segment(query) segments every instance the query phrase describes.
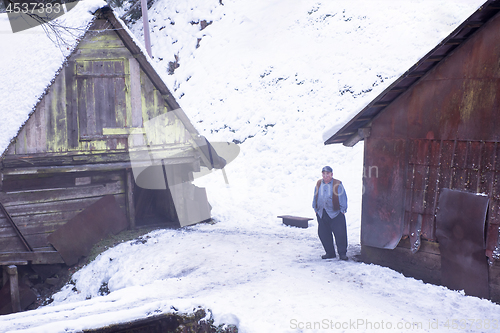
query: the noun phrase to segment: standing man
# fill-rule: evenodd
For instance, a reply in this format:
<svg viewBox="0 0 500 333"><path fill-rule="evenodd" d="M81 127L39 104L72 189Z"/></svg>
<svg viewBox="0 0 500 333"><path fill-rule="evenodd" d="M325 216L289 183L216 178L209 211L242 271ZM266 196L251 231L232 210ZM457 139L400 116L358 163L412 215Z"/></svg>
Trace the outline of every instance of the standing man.
<svg viewBox="0 0 500 333"><path fill-rule="evenodd" d="M346 193L341 181L333 178L332 168L329 165L322 168L322 179L318 180L315 189L313 200L313 207L316 213L318 224L318 234L326 253L321 259L335 258L336 254L334 244L336 243L339 256L341 260L349 260L346 255L347 249L347 234L345 214L347 210L347 198ZM335 243L333 242L332 231L335 238Z"/></svg>

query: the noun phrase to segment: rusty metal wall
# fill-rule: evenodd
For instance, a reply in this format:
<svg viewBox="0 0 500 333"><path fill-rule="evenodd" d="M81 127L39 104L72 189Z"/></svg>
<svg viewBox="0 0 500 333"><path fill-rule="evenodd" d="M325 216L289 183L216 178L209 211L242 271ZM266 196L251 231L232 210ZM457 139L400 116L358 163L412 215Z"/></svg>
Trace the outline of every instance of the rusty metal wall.
<svg viewBox="0 0 500 333"><path fill-rule="evenodd" d="M497 128L500 124L500 18L498 14L468 41L432 70L418 83L390 105L373 121L370 138L365 139L365 170L378 166L378 179L365 177L365 191L363 199L362 232L362 244L384 248L388 243L393 244L398 237L409 236L415 251L418 250L420 237L430 240L436 240L435 214L440 190L444 188L463 190L474 193L485 193L490 200L487 222L487 253L490 257L498 243L498 232L500 224L500 132ZM406 146L404 151L394 149L395 143ZM390 200L378 200L384 196ZM393 184L403 184L394 188ZM401 235L397 234L396 230L401 230Z"/></svg>

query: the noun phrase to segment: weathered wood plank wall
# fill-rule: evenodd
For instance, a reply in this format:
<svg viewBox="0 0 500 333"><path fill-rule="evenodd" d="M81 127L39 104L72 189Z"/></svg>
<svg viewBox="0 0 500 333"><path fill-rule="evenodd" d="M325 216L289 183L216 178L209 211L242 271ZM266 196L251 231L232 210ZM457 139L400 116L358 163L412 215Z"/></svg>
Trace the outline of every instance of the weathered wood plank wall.
<svg viewBox="0 0 500 333"><path fill-rule="evenodd" d="M8 191L0 192L0 200L30 245L37 251L46 251L53 250L47 242L47 236L87 207L106 195L114 195L121 208L126 212L127 208L125 190L125 171L101 173L87 173L83 176L75 173L63 175L57 174L48 175L43 182L36 182L36 175L20 177L16 176L4 178L4 186ZM26 250L5 217L0 214L0 252L24 251ZM24 189L24 183L30 183L32 188ZM39 189L33 188L40 184Z"/></svg>
<svg viewBox="0 0 500 333"><path fill-rule="evenodd" d="M95 154L128 150L127 137L133 129L141 128L143 123L169 111L162 96L142 69L137 61L112 29L102 31L90 31L80 44L77 51L71 56L64 69L60 71L53 84L17 137L16 141L8 151L8 155L23 155L37 153L54 153ZM150 134L152 138L148 141L165 145L191 146L192 141L190 134L184 127L181 121L172 112L165 120L164 126L159 126ZM106 28L107 20L99 20L94 29ZM163 136L160 140L159 129Z"/></svg>

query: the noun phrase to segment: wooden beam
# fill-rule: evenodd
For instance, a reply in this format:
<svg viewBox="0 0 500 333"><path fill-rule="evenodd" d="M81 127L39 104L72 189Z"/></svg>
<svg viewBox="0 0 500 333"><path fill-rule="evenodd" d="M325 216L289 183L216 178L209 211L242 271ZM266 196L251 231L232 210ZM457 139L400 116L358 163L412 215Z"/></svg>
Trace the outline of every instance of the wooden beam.
<svg viewBox="0 0 500 333"><path fill-rule="evenodd" d="M6 269L9 276L10 286L11 302L12 306L12 310L15 314L15 312L19 312L21 311L21 307L19 291L19 286L18 275L17 266L13 265L9 265Z"/></svg>
<svg viewBox="0 0 500 333"><path fill-rule="evenodd" d="M17 235L21 241L28 251L33 252L33 249L27 241L24 236L19 229L8 212L7 211L1 202L0 203L0 209L15 231Z"/></svg>
<svg viewBox="0 0 500 333"><path fill-rule="evenodd" d="M453 39L454 38L447 40L445 43L445 45L457 45L461 44L466 40L463 38L457 38Z"/></svg>
<svg viewBox="0 0 500 333"><path fill-rule="evenodd" d="M442 56L432 56L424 60L424 62L438 62L444 59L446 57Z"/></svg>
<svg viewBox="0 0 500 333"><path fill-rule="evenodd" d="M371 107L384 107L389 105L392 101L388 101L390 102L377 102L371 105Z"/></svg>
<svg viewBox="0 0 500 333"><path fill-rule="evenodd" d="M347 147L352 147L357 143L362 140L362 138L359 134L358 132L357 132L343 142L343 145Z"/></svg>
<svg viewBox="0 0 500 333"><path fill-rule="evenodd" d="M478 28L484 25L484 22L480 21L472 21L468 23L467 23L465 27L470 28Z"/></svg>
<svg viewBox="0 0 500 333"><path fill-rule="evenodd" d="M356 119L355 118L354 122L363 122L372 120L372 118L370 117L361 117Z"/></svg>
<svg viewBox="0 0 500 333"><path fill-rule="evenodd" d="M33 264L49 264L64 263L62 258L57 251L39 251L35 252L8 252L0 253L0 265L11 263L13 261L20 261L22 260L31 262Z"/></svg>
<svg viewBox="0 0 500 333"><path fill-rule="evenodd" d="M425 72L412 72L408 74L407 77L414 78L419 78L425 75L427 73Z"/></svg>
<svg viewBox="0 0 500 333"><path fill-rule="evenodd" d="M136 225L136 223L135 216L136 216L134 200L134 182L133 178L132 171L131 169L127 169L126 172L126 196L127 212L129 223L129 229L135 229Z"/></svg>
<svg viewBox="0 0 500 333"><path fill-rule="evenodd" d="M21 168L7 169L2 172L6 175L21 175L38 174L42 174L68 172L74 172L97 171L109 171L123 169L128 168L131 166L130 162L122 162L120 163L92 164L81 165L65 166L58 166L36 167Z"/></svg>
<svg viewBox="0 0 500 333"><path fill-rule="evenodd" d="M146 130L142 127L130 127L128 128L103 128L103 134L104 136L109 135L128 135L126 136L133 134L144 134Z"/></svg>

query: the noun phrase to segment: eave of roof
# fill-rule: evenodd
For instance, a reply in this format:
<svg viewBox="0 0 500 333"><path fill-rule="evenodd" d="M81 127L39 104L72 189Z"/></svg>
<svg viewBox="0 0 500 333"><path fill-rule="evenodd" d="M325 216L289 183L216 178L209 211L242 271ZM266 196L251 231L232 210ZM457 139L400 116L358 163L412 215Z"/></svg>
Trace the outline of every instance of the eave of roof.
<svg viewBox="0 0 500 333"><path fill-rule="evenodd" d="M363 139L364 129L369 126L370 122L388 106L401 95L408 90L424 76L465 42L493 17L500 12L500 0L488 0L475 12L459 26L439 44L422 58L386 89L374 99L353 118L328 139L324 143L325 145L329 144L342 143L347 146L352 146Z"/></svg>

